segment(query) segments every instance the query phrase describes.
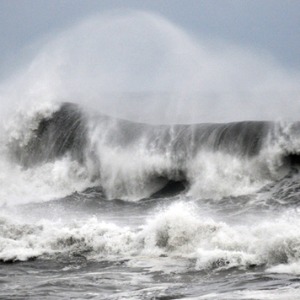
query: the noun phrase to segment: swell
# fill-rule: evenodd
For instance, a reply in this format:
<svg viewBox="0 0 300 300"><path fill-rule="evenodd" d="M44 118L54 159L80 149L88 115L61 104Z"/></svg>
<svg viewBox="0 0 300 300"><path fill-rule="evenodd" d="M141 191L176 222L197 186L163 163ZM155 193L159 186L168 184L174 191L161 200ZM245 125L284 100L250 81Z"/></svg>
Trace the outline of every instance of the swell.
<svg viewBox="0 0 300 300"><path fill-rule="evenodd" d="M261 121L250 121L221 124L188 124L158 125L138 123L97 114L87 114L78 106L72 103L62 103L59 109L49 116L40 119L38 125L31 130L30 137L26 142L12 139L9 144L10 153L14 160L27 169L43 163L55 160L66 155L87 168L91 181L102 187L107 198L129 198L162 197L192 190L203 194L203 185L200 189L195 187L208 178L209 172L215 172L215 181L226 178L232 180L238 180L242 176L251 178L247 181L267 179L284 175L300 163L298 145L299 122L284 127L280 123Z"/></svg>

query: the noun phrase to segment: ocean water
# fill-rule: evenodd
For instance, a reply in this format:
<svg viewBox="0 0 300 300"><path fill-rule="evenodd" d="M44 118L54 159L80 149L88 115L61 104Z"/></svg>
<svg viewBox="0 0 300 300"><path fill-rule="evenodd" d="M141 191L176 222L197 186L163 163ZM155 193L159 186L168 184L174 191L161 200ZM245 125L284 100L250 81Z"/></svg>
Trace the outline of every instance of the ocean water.
<svg viewBox="0 0 300 300"><path fill-rule="evenodd" d="M299 165L300 123L264 122L211 123L184 125L153 125L119 119L86 110L84 106L63 102L51 102L19 113L1 130L0 183L0 299L298 299L300 280L300 233L299 204L300 182Z"/></svg>

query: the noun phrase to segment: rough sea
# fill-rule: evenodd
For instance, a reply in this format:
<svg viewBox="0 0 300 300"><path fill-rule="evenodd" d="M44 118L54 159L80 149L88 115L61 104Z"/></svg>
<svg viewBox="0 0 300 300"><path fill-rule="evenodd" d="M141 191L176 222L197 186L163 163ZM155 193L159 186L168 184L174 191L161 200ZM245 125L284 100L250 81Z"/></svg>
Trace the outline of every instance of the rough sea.
<svg viewBox="0 0 300 300"><path fill-rule="evenodd" d="M219 300L248 299L296 300L300 298L300 172L299 72L282 66L269 55L209 37L199 40L163 17L150 12L128 11L94 15L66 29L51 33L27 48L11 61L10 73L1 70L0 95L0 299L18 300L95 299L214 299Z"/></svg>
<svg viewBox="0 0 300 300"><path fill-rule="evenodd" d="M300 239L299 202L300 184L299 163L300 123L246 122L180 125L155 125L133 122L87 111L78 105L56 101L17 116L7 125L1 141L0 196L1 205L0 220L0 299L298 299L300 280Z"/></svg>

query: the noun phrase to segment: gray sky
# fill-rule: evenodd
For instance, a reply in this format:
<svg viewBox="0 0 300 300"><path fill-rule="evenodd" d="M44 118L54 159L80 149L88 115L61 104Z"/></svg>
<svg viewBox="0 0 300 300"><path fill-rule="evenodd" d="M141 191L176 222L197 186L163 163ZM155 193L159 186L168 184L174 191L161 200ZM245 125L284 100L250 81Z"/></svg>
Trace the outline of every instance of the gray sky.
<svg viewBox="0 0 300 300"><path fill-rule="evenodd" d="M54 34L61 29L69 26L92 14L104 12L113 9L140 9L158 13L188 32L198 37L223 39L230 42L270 53L284 66L300 70L300 1L296 0L258 0L242 0L238 1L220 0L209 0L205 1L195 0L111 0L0 0L0 74L6 73L15 67L26 50L28 46L45 36Z"/></svg>

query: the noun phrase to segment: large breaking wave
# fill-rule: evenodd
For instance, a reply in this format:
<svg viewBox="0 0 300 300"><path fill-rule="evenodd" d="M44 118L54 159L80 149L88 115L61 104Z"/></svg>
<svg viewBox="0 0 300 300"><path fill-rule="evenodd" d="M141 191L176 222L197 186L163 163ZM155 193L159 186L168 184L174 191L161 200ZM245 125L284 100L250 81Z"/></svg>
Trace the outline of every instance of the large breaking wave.
<svg viewBox="0 0 300 300"><path fill-rule="evenodd" d="M118 199L137 200L166 192L179 192L198 198L211 198L220 199L224 197L241 195L253 192L272 182L287 176L296 169L300 161L299 134L300 126L298 122L290 123L249 121L220 124L191 124L157 125L137 123L83 110L80 106L70 103L55 103L52 110L38 111L28 120L16 122L7 132L6 154L11 162L19 166L22 173L40 171L47 166L54 169L64 162L66 180L73 181L75 176L77 181L85 181L73 191L95 186L101 187L107 199ZM74 164L78 173L74 175Z"/></svg>

